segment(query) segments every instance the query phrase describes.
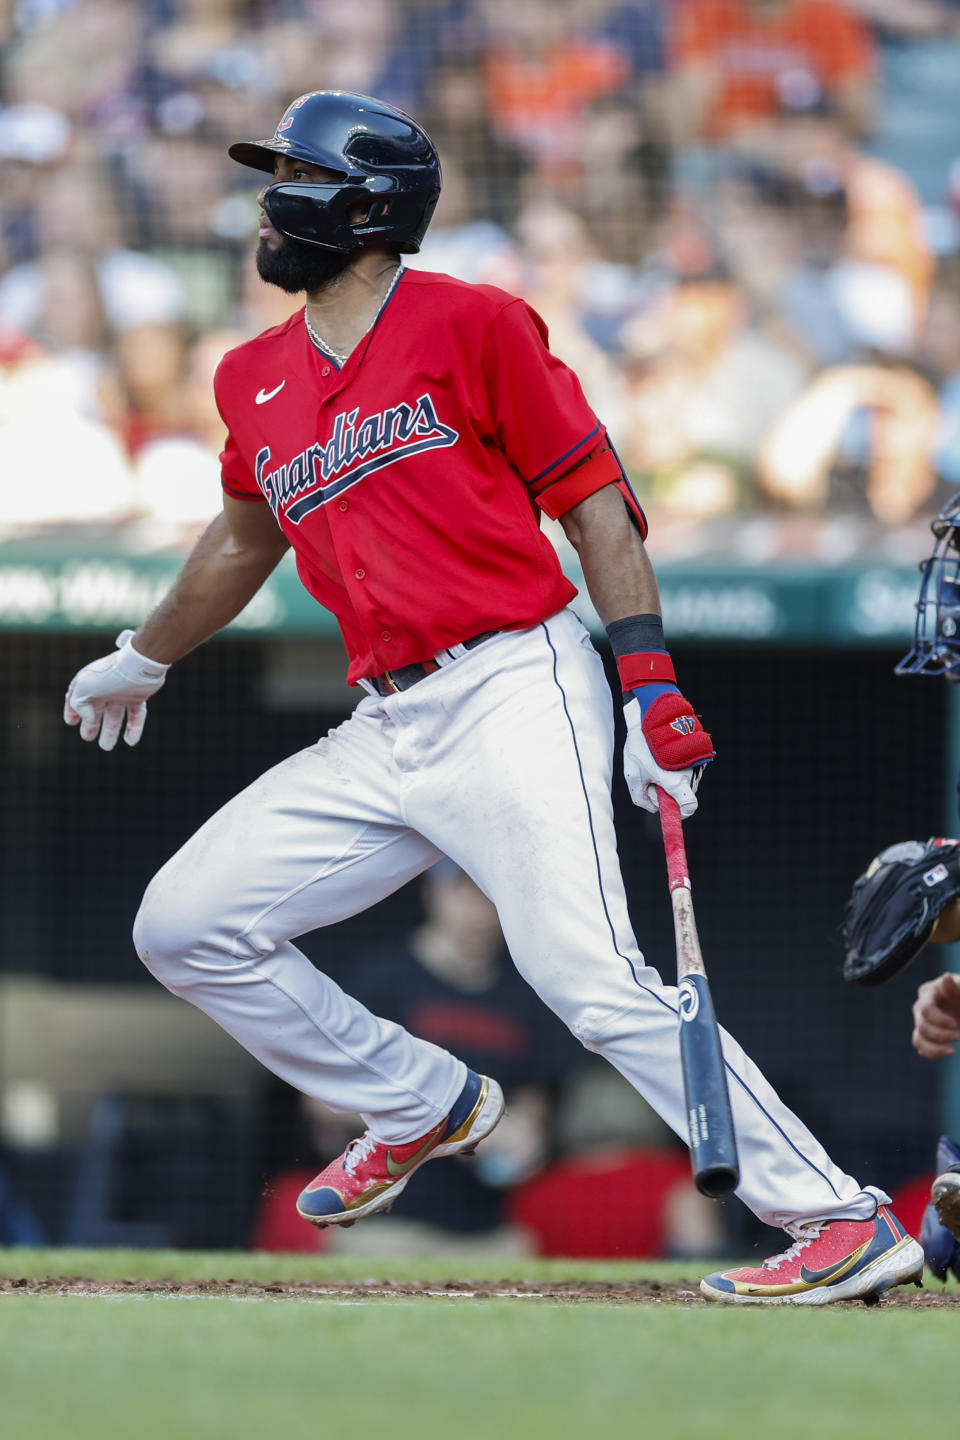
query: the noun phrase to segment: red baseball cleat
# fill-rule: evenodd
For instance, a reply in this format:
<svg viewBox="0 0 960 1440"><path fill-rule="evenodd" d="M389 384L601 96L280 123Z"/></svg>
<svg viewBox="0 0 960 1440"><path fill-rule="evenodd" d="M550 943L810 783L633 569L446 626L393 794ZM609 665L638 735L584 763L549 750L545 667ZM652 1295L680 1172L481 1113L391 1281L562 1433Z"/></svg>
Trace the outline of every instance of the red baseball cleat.
<svg viewBox="0 0 960 1440"><path fill-rule="evenodd" d="M837 1219L798 1225L789 1233L796 1233L794 1244L781 1254L768 1259L758 1268L747 1267L711 1274L701 1281L700 1291L710 1299L746 1304L823 1304L842 1299L875 1299L890 1288L912 1281L920 1286L924 1255L920 1245L908 1235L887 1207L881 1204L874 1219L864 1221Z"/></svg>
<svg viewBox="0 0 960 1440"><path fill-rule="evenodd" d="M344 1154L327 1166L301 1193L296 1204L299 1216L316 1226L351 1225L365 1216L390 1208L415 1171L428 1160L459 1153L469 1153L495 1128L504 1110L502 1090L496 1081L468 1071L466 1083L450 1114L424 1136L398 1145L378 1141L368 1132L349 1144Z"/></svg>

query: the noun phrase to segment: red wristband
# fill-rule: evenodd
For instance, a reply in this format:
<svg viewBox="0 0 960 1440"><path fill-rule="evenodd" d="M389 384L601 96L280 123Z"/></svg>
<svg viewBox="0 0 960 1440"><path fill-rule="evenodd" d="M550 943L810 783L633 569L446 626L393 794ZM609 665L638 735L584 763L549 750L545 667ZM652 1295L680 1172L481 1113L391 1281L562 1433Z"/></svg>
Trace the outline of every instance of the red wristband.
<svg viewBox="0 0 960 1440"><path fill-rule="evenodd" d="M617 666L623 691L628 692L640 686L651 683L663 683L676 684L676 677L672 661L668 653L661 651L627 654L618 657Z"/></svg>

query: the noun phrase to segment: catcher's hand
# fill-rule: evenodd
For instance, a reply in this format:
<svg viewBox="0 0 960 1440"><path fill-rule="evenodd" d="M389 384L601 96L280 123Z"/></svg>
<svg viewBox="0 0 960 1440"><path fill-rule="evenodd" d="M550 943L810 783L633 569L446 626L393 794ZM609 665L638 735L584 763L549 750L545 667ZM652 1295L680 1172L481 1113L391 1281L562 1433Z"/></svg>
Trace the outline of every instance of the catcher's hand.
<svg viewBox="0 0 960 1440"><path fill-rule="evenodd" d="M948 971L936 979L921 984L913 1008L914 1029L911 1043L923 1058L940 1058L954 1054L956 1042L960 1039L960 975Z"/></svg>
<svg viewBox="0 0 960 1440"><path fill-rule="evenodd" d="M883 984L910 963L930 939L946 939L946 934L933 935L941 915L960 895L960 840L936 838L926 841L905 841L881 852L854 884L840 932L846 949L842 973L846 981L866 986Z"/></svg>
<svg viewBox="0 0 960 1440"><path fill-rule="evenodd" d="M125 630L117 638L117 651L82 668L71 681L65 698L64 719L68 725L79 725L81 738L86 741L99 740L100 748L108 751L114 748L125 719L124 740L130 747L138 742L145 724L148 698L163 686L169 666L142 657L130 643L134 631Z"/></svg>

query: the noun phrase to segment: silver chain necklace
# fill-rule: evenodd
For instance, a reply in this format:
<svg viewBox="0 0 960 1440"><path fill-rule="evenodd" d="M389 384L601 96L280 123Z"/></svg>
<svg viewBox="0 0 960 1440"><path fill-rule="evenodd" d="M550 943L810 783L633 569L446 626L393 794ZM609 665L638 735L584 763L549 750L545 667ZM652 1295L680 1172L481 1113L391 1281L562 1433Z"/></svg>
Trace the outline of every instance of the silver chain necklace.
<svg viewBox="0 0 960 1440"><path fill-rule="evenodd" d="M345 364L353 350L344 354L339 352L317 332L310 322L305 308L304 315L305 323L308 335L315 346L335 360L341 369ZM402 272L402 265L398 263L397 267L374 317L353 348L360 343L373 328L390 298Z"/></svg>

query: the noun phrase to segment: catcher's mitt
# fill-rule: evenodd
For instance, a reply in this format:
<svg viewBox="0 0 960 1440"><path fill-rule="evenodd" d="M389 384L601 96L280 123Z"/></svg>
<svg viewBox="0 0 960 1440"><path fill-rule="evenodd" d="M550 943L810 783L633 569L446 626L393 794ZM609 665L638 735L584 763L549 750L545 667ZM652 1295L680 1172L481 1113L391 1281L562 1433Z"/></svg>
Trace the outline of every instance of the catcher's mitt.
<svg viewBox="0 0 960 1440"><path fill-rule="evenodd" d="M840 932L846 949L842 973L846 981L865 986L884 984L910 963L931 937L939 916L960 894L960 840L935 838L925 841L904 841L882 851L854 884Z"/></svg>

